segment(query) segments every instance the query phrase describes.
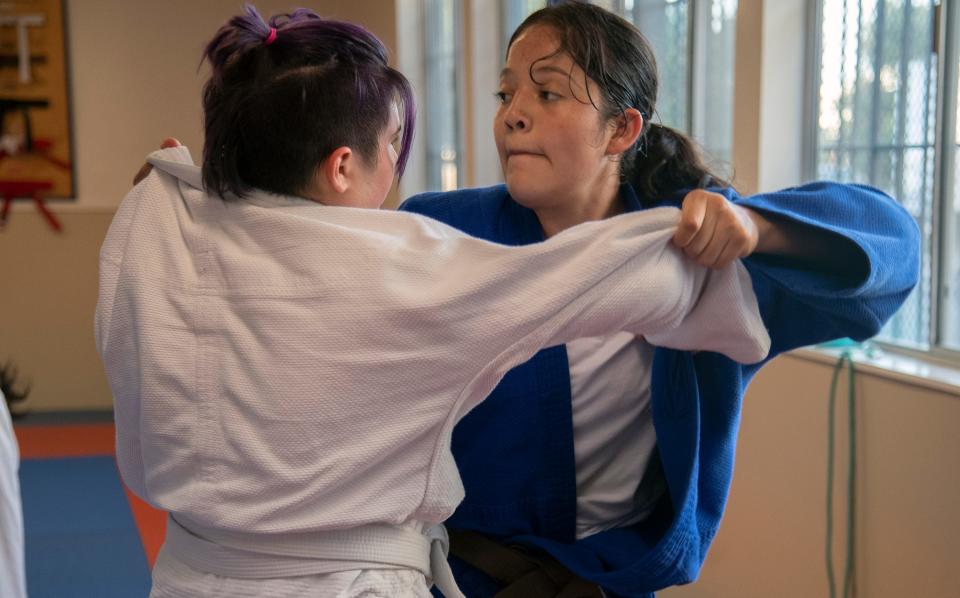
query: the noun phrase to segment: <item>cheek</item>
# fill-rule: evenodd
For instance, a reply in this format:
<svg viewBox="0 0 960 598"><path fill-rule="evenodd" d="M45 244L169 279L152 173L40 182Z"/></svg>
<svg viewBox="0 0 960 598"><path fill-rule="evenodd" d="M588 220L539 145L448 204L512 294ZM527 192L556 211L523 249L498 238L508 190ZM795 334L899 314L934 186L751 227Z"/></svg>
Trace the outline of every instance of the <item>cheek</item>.
<svg viewBox="0 0 960 598"><path fill-rule="evenodd" d="M570 168L572 174L579 172L581 176L591 169L598 168L602 161L604 153L603 140L598 137L595 132L585 131L580 128L560 128L555 131L554 146L558 148L557 160Z"/></svg>
<svg viewBox="0 0 960 598"><path fill-rule="evenodd" d="M380 181L380 185L382 189L388 190L392 184L394 177L395 170L392 161L384 168L381 174Z"/></svg>
<svg viewBox="0 0 960 598"><path fill-rule="evenodd" d="M498 152L502 153L505 134L505 125L503 125L502 120L498 111L493 123L492 130L494 139Z"/></svg>

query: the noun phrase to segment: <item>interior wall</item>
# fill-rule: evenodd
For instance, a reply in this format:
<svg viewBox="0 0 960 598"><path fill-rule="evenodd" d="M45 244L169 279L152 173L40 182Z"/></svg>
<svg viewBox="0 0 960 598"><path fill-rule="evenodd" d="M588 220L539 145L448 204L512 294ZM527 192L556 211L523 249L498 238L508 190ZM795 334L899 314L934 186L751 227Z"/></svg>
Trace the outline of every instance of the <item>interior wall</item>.
<svg viewBox="0 0 960 598"><path fill-rule="evenodd" d="M829 595L825 562L827 423L831 366L785 355L763 369L747 392L737 452L736 471L724 520L697 583L657 593L665 598L805 598ZM957 457L960 453L960 398L868 374L858 374L857 384L856 580L859 597L896 598L907 596L942 598L957 596L960 580L957 556L960 552L960 478L957 474ZM846 550L847 390L845 371L837 390L834 499L834 569L838 585L843 577Z"/></svg>
<svg viewBox="0 0 960 598"><path fill-rule="evenodd" d="M208 70L197 68L203 46L221 24L244 7L240 0L133 2L126 0L86 0L67 4L68 53L77 185L75 201L52 203L52 209L65 226L62 234L51 231L26 201L16 205L6 230L0 231L0 361L15 361L23 379L32 384L31 409L39 410L109 408L112 402L93 343L93 315L97 293L97 254L115 210L145 157L165 136L176 136L199 157L202 146L200 92ZM259 0L254 3L264 16L305 5L323 15L360 22L380 37L393 54L397 44L393 1L361 2L344 0L300 1Z"/></svg>
<svg viewBox="0 0 960 598"><path fill-rule="evenodd" d="M79 185L76 206L84 208L115 208L128 188L129 182L146 155L166 136L177 136L199 158L202 147L200 93L208 72L206 65L198 70L202 48L221 24L240 11L244 3L238 0L170 0L163 2L126 2L122 0L85 0L75 4L69 15L70 55L77 162ZM254 3L264 17L304 6L323 15L360 22L379 36L394 55L396 36L392 1L376 1L377 10L370 10L370 2L335 0L292 2L285 0L260 0Z"/></svg>

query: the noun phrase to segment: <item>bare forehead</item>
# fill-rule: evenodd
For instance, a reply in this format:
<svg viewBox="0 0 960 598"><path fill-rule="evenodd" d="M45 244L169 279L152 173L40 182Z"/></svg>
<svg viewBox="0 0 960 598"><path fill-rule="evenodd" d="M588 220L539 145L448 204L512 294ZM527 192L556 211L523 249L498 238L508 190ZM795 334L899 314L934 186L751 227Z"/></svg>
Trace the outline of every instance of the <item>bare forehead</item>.
<svg viewBox="0 0 960 598"><path fill-rule="evenodd" d="M505 66L501 74L504 78L508 76L525 75L533 68L538 71L542 69L546 72L555 71L562 74L566 74L577 68L572 59L566 52L560 52L560 38L556 31L549 27L535 25L526 30L515 39L509 50Z"/></svg>

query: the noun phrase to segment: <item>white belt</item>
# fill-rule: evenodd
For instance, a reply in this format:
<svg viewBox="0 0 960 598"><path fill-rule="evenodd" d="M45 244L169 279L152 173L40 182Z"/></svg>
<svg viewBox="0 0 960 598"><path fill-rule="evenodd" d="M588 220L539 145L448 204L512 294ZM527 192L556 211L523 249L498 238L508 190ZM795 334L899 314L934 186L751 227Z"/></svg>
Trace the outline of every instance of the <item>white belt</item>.
<svg viewBox="0 0 960 598"><path fill-rule="evenodd" d="M168 521L165 549L178 559L197 570L227 577L257 579L334 573L348 570L380 568L412 569L420 571L440 589L446 598L465 598L455 582L447 560L449 541L446 529L440 524L419 532L411 528L382 524L308 534L294 534L265 537L253 534L240 535L214 530L192 531L184 527L171 516Z"/></svg>

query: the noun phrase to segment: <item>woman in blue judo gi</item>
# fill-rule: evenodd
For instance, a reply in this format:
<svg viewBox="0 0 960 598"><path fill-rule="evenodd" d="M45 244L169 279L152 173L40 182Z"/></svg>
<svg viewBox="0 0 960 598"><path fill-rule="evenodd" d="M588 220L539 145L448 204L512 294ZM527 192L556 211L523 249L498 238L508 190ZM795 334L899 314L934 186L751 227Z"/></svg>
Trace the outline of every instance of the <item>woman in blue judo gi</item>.
<svg viewBox="0 0 960 598"><path fill-rule="evenodd" d="M743 196L704 167L692 143L680 133L652 122L657 92L657 73L653 53L642 35L628 22L596 6L573 2L534 12L512 36L500 82L494 132L507 185L414 196L401 209L428 215L484 239L514 245L534 243L581 222L661 205L683 206L682 223L673 241L698 263L719 267L741 257L750 273L773 344L770 357L794 348L844 336L863 339L873 336L908 296L918 277L918 229L909 214L885 194L865 186L816 183L774 193ZM640 597L696 578L721 519L729 489L743 392L761 365L743 366L712 352L685 352L652 347L641 338L620 334L545 349L508 373L490 397L457 425L452 446L467 495L451 519L453 572L468 597L605 596Z"/></svg>

